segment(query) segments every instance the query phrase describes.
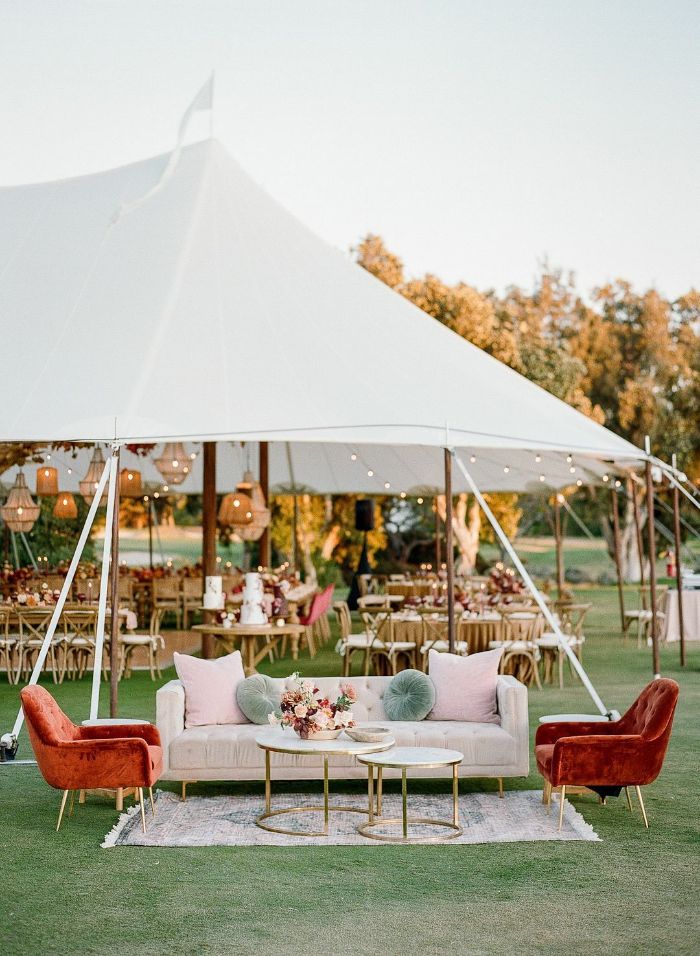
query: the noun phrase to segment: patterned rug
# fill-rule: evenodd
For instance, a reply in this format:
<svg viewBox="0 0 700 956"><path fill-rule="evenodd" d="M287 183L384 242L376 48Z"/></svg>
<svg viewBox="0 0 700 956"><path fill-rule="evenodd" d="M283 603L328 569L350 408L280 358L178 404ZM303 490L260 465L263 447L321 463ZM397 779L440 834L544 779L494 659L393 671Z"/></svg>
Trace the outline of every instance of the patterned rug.
<svg viewBox="0 0 700 956"><path fill-rule="evenodd" d="M366 815L358 813L331 813L328 837L306 837L275 834L259 828L254 821L264 809L262 799L258 795L190 797L183 803L174 793L157 791L156 818L146 811L147 833L142 832L138 805L134 806L120 816L118 823L106 837L102 847L127 846L175 847L232 846L302 846L347 845L386 846L391 844L367 838L357 832L357 826L368 821ZM463 834L441 845L558 840L598 841L599 837L570 803L565 801L563 831L558 832L558 805L554 796L550 813L542 803L541 791L507 791L503 800L495 794L472 793L460 795L459 806ZM409 816L451 819L451 795L409 793ZM270 822L285 829L317 830L322 828L322 812L304 812L274 817ZM319 796L311 793L284 793L273 797L272 810L288 806L310 806L319 804ZM401 817L401 795L384 794L384 817ZM414 826L408 832L427 843L429 837L450 832L445 828ZM364 808L365 800L357 793L348 798L334 793L330 802ZM400 827L379 826L373 832L399 834Z"/></svg>

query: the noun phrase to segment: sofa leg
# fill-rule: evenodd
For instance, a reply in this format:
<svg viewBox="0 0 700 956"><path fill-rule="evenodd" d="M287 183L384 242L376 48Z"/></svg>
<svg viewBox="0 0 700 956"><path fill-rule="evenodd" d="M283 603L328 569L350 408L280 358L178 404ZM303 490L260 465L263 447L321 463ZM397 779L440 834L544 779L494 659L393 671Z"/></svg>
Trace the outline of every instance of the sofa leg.
<svg viewBox="0 0 700 956"><path fill-rule="evenodd" d="M503 779L502 777L498 777L497 780L498 784L498 788L499 798L502 799L504 798Z"/></svg>
<svg viewBox="0 0 700 956"><path fill-rule="evenodd" d="M638 800L639 800L641 810L644 822L646 828L649 829L649 825L647 816L643 800L640 786L636 786L635 788Z"/></svg>
<svg viewBox="0 0 700 956"><path fill-rule="evenodd" d="M186 800L186 781L183 780L181 784L181 798L183 802Z"/></svg>
<svg viewBox="0 0 700 956"><path fill-rule="evenodd" d="M57 833L60 828L65 807L69 791L64 789L62 797L56 829Z"/></svg>
<svg viewBox="0 0 700 956"><path fill-rule="evenodd" d="M566 794L566 785L561 785L560 795L559 818L558 829L561 833L563 822L564 806Z"/></svg>

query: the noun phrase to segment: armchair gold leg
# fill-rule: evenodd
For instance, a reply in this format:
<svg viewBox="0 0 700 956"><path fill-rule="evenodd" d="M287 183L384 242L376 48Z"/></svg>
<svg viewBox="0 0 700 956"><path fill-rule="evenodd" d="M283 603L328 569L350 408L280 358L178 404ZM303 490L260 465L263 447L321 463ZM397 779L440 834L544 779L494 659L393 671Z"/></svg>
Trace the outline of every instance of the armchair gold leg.
<svg viewBox="0 0 700 956"><path fill-rule="evenodd" d="M139 786L138 791L138 795L140 810L142 826L142 830L145 834L146 830L145 812L144 803L143 790Z"/></svg>
<svg viewBox="0 0 700 956"><path fill-rule="evenodd" d="M149 785L149 796L152 814L155 818L156 815L156 810L154 800L152 787Z"/></svg>
<svg viewBox="0 0 700 956"><path fill-rule="evenodd" d="M549 781L545 780L543 790L543 794L542 801L545 806L549 809L551 806L551 798L552 786Z"/></svg>
<svg viewBox="0 0 700 956"><path fill-rule="evenodd" d="M647 816L643 800L640 786L636 786L635 788L637 796L640 806L645 826L648 830L649 825Z"/></svg>
<svg viewBox="0 0 700 956"><path fill-rule="evenodd" d="M69 817L73 815L74 804L75 796L75 791L71 791L71 797L69 807Z"/></svg>
<svg viewBox="0 0 700 956"><path fill-rule="evenodd" d="M64 789L62 797L56 829L57 833L60 828L61 823L69 791Z"/></svg>
<svg viewBox="0 0 700 956"><path fill-rule="evenodd" d="M562 785L561 787L560 794L559 818L558 829L561 833L563 822L564 807L566 792L566 786Z"/></svg>

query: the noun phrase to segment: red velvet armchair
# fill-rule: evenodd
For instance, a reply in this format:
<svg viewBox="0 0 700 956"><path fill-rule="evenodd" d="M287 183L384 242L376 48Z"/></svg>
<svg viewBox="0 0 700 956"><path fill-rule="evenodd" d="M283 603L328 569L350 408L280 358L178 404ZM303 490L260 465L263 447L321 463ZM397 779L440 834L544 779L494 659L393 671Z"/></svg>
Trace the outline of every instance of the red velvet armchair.
<svg viewBox="0 0 700 956"><path fill-rule="evenodd" d="M656 679L648 685L620 720L608 723L592 722L581 723L567 722L543 724L538 727L535 742L535 754L538 768L545 780L544 803L550 805L552 788L561 788L559 830L562 825L566 786L584 786L597 792L604 798L609 795L618 795L624 788L629 809L632 810L628 787L635 786L645 825L649 827L640 787L653 782L660 773L670 738L674 714L679 692L678 683L669 679Z"/></svg>
<svg viewBox="0 0 700 956"><path fill-rule="evenodd" d="M162 773L162 752L158 729L151 724L111 725L78 727L65 715L51 695L42 686L30 685L21 690L21 701L33 750L42 776L49 785L63 792L57 827L60 827L68 793L75 790L135 788L139 795L143 831L146 827L143 789L148 787L153 810L152 786Z"/></svg>

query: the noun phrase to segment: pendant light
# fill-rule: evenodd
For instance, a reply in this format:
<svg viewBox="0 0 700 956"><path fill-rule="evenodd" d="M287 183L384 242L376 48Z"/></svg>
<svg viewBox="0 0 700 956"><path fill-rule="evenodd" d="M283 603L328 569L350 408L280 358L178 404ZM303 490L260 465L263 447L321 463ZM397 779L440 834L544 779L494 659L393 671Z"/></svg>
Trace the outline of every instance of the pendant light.
<svg viewBox="0 0 700 956"><path fill-rule="evenodd" d="M15 483L9 493L6 503L0 509L0 514L10 531L17 533L27 533L31 531L40 513L40 506L34 502L27 486L24 474L20 469L17 474Z"/></svg>
<svg viewBox="0 0 700 956"><path fill-rule="evenodd" d="M78 517L78 508L73 494L69 492L58 493L57 500L53 510L53 517L65 520L72 520Z"/></svg>
<svg viewBox="0 0 700 956"><path fill-rule="evenodd" d="M190 457L186 452L182 442L170 442L165 444L160 457L154 460L154 464L168 485L179 485L186 479L190 471Z"/></svg>
<svg viewBox="0 0 700 956"><path fill-rule="evenodd" d="M80 492L87 504L91 504L104 470L105 466L105 460L102 451L99 446L96 446L87 472L84 479L79 484ZM106 485L101 499L100 504L105 504L107 499L107 485Z"/></svg>
<svg viewBox="0 0 700 956"><path fill-rule="evenodd" d="M271 515L266 503L260 483L254 479L251 471L246 471L241 482L237 485L236 494L242 496L248 496L251 503L250 509L252 516L244 525L238 526L234 525L235 530L244 541L254 541L259 539L270 523Z"/></svg>
<svg viewBox="0 0 700 956"><path fill-rule="evenodd" d="M59 493L58 480L58 472L56 468L43 465L37 468L36 477L36 492L37 496L57 496Z"/></svg>
<svg viewBox="0 0 700 956"><path fill-rule="evenodd" d="M237 491L224 496L220 504L218 515L218 522L222 527L235 529L237 533L242 528L251 524L253 520L253 510L251 498L246 494Z"/></svg>
<svg viewBox="0 0 700 956"><path fill-rule="evenodd" d="M143 493L141 472L133 469L124 468L120 472L119 479L120 497L141 497Z"/></svg>

